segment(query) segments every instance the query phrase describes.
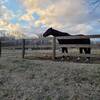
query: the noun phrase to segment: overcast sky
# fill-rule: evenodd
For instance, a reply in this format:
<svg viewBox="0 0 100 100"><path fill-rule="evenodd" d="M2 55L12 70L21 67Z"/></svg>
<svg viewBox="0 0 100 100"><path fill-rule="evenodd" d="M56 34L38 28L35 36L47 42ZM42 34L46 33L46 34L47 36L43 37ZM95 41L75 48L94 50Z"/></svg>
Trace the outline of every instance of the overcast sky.
<svg viewBox="0 0 100 100"><path fill-rule="evenodd" d="M19 31L29 35L35 34L42 33L47 29L50 27L66 32L68 32L71 34L100 34L100 21L99 23L100 17L100 9L99 5L95 10L92 11L93 5L91 5L87 2L90 0L0 0L0 30L4 29L12 31Z"/></svg>

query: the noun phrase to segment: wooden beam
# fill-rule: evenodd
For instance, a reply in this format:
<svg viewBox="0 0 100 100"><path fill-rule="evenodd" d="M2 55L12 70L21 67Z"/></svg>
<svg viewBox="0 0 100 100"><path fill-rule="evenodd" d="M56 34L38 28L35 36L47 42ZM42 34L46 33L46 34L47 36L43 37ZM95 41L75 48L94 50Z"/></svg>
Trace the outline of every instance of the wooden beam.
<svg viewBox="0 0 100 100"><path fill-rule="evenodd" d="M0 56L1 58L2 51L2 47L1 38L0 40Z"/></svg>
<svg viewBox="0 0 100 100"><path fill-rule="evenodd" d="M74 48L81 48L79 47L84 48L99 48L100 50L100 43L99 45L97 44L93 44L89 45L85 44L59 44L55 46L59 47L63 47Z"/></svg>
<svg viewBox="0 0 100 100"><path fill-rule="evenodd" d="M25 56L25 39L23 39L22 42L23 43L22 48L22 58L26 57Z"/></svg>
<svg viewBox="0 0 100 100"><path fill-rule="evenodd" d="M53 37L53 60L55 60L56 54L56 37Z"/></svg>

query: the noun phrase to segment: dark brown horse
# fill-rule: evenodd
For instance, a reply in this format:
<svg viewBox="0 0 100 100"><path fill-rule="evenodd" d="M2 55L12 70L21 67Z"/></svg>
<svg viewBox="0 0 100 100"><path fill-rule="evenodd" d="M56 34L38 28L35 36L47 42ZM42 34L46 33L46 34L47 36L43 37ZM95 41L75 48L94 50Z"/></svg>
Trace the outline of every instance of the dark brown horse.
<svg viewBox="0 0 100 100"><path fill-rule="evenodd" d="M84 35L75 35L78 36L83 36L87 38L85 38L79 39L81 38L77 39L58 39L59 44L90 44L91 42L90 43L90 38L89 38ZM51 35L55 37L60 36L71 36L69 33L61 32L52 28L50 28L42 35L45 37L49 36L50 35ZM90 54L91 52L91 48L87 48L83 47L85 48L81 47L83 48L79 48L80 52L81 55L83 52L83 50L85 54ZM68 49L66 47L62 47L62 53L66 52L67 53L68 53ZM89 57L88 58L89 60Z"/></svg>

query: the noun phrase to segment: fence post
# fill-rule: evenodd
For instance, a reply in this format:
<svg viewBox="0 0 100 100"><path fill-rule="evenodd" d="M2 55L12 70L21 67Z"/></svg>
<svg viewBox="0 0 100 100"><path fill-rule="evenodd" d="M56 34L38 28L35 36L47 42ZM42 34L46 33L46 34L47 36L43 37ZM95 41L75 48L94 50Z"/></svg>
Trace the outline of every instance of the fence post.
<svg viewBox="0 0 100 100"><path fill-rule="evenodd" d="M1 38L0 40L0 58L1 56L2 51L2 47Z"/></svg>
<svg viewBox="0 0 100 100"><path fill-rule="evenodd" d="M26 57L25 56L25 39L23 39L22 42L22 58Z"/></svg>
<svg viewBox="0 0 100 100"><path fill-rule="evenodd" d="M53 60L55 60L56 54L56 37L53 37Z"/></svg>

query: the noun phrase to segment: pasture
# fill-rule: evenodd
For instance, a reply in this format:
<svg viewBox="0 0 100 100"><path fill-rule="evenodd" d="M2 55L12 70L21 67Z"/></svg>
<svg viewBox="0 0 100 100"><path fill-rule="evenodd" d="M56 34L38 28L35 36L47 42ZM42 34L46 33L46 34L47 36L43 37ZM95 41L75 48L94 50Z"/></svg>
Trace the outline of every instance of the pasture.
<svg viewBox="0 0 100 100"><path fill-rule="evenodd" d="M52 50L45 50L37 49L39 50L26 49L25 51L25 55L24 59L33 60L44 60L58 61L62 61L62 59L63 54L61 53L61 49L60 48L56 50L56 59L54 60L52 58L53 55ZM86 57L82 56L84 57L80 57L80 59L78 62L76 54L77 55L81 55L79 53L79 49L73 48L69 48L69 50L68 48L69 52L67 55L65 52L64 56L65 54L65 57L63 61L68 62L84 63L99 64L100 64L100 58L98 57L99 58L93 57L91 57L90 62L85 62ZM18 57L16 58L22 58L22 50L20 49L2 49L2 56L0 57L16 57L14 58ZM92 54L95 55L100 55L100 50L98 49L92 49ZM67 58L67 57L69 54L70 56Z"/></svg>
<svg viewBox="0 0 100 100"><path fill-rule="evenodd" d="M43 60L41 59L48 60L61 60L64 55L65 57L66 58L62 60L69 61L73 61L71 62L76 61L77 63L77 58L79 58L80 56L80 58L79 62L83 62L84 64L84 60L88 57L90 57L91 58L89 62L90 63L100 63L100 43L96 44L97 43L93 44L95 43L87 44L80 44L81 38L83 42L84 39L91 38L89 39L94 38L92 39L100 38L100 35L88 35L84 37L85 36L76 36L72 35L74 36L70 36L52 37L47 38L31 39L14 40L2 41L0 43L0 53L2 57L3 55L8 54L5 56L9 56L11 54L12 56L17 55L18 57L18 55L22 57L22 58L35 59L39 59ZM62 40L65 41L69 42L68 44L59 44L59 40L62 41ZM74 42L72 42L70 41L76 40L78 39L78 44L71 44ZM64 52L62 52L62 48L66 48L68 51L68 53ZM87 50L84 49L91 48L91 51L88 51L91 53L86 53ZM84 50L84 52L80 53L80 48L83 48ZM70 42L72 43L70 44L69 44ZM57 41L58 39L58 43Z"/></svg>
<svg viewBox="0 0 100 100"><path fill-rule="evenodd" d="M20 57L18 57L18 53L16 56L10 56L12 55L6 56L6 55L1 57L0 60L0 100L99 100L100 98L100 64L92 64L67 62L61 61L41 60L35 60L23 59Z"/></svg>
<svg viewBox="0 0 100 100"><path fill-rule="evenodd" d="M51 45L50 43L51 47L46 47L44 50L44 46L40 47L35 45L33 49L32 45L28 46L25 46L25 55L23 60L22 56L23 52L22 48L23 46L22 45L18 46L7 46L9 47L4 46L2 47L2 51L0 59L0 100L99 100L100 98L100 58L91 57L90 62L85 62L85 58L87 57L81 57L81 60L77 61L77 57L75 56L70 56L68 60L66 53L65 55L65 59L61 60L63 54L61 52L61 48L57 47L56 48L56 59L52 59L53 55L52 44ZM73 54L79 55L79 49L77 48L69 48L69 55L75 55ZM100 55L100 49L98 48L93 48L92 50L92 54L96 55Z"/></svg>

